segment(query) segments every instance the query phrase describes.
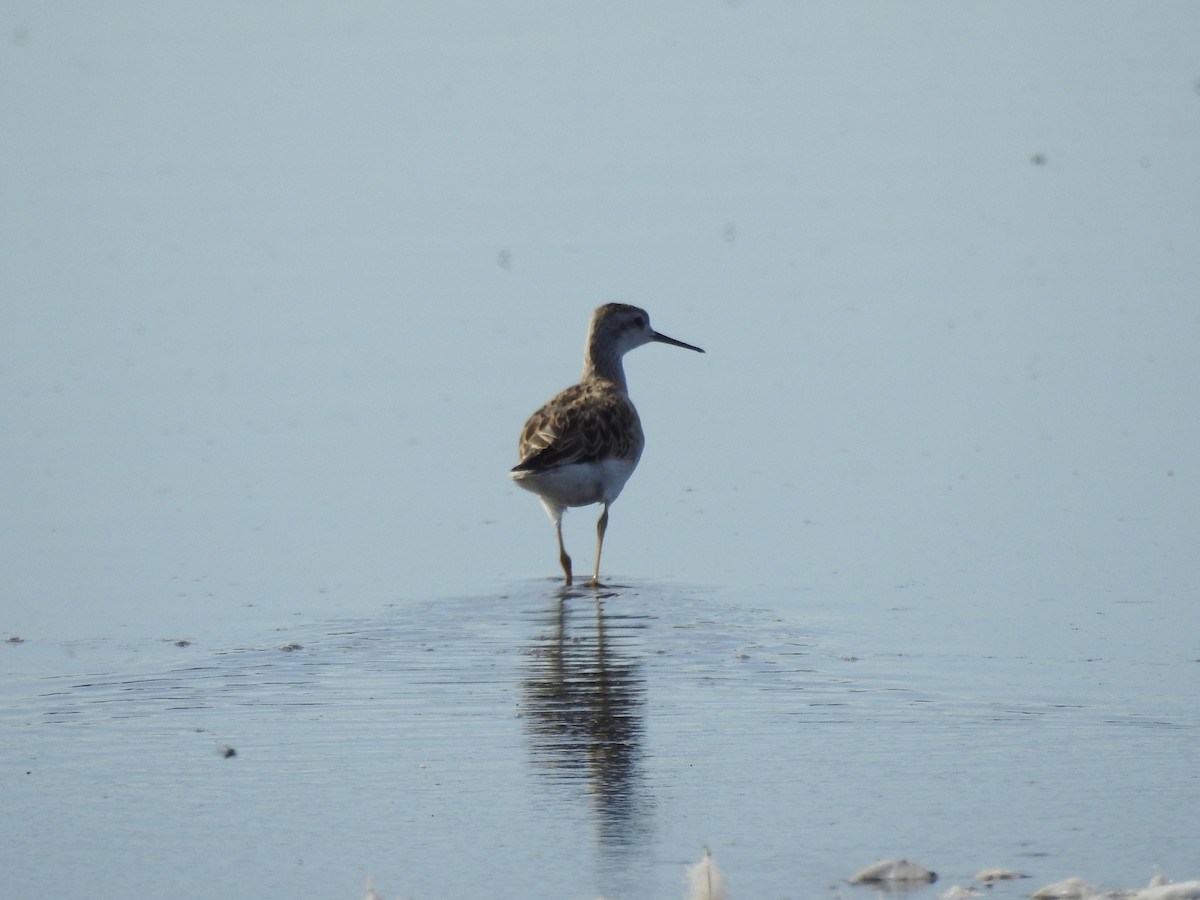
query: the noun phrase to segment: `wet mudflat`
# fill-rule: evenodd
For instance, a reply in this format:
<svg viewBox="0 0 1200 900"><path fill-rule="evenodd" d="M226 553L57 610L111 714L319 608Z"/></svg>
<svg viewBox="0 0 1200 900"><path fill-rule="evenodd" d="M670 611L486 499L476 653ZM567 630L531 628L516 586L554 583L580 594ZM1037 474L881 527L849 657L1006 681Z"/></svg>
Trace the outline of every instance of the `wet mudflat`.
<svg viewBox="0 0 1200 900"><path fill-rule="evenodd" d="M1144 656L996 655L943 643L952 633L910 641L903 626L839 628L829 612L806 624L804 614L729 602L727 593L695 586L635 584L566 593L543 581L516 584L505 594L390 607L374 619L308 623L252 635L226 646L94 643L6 646L2 728L7 814L6 877L14 896L34 896L51 869L73 875L60 896L123 897L165 890L178 897L271 893L310 897L357 897L368 873L386 898L487 896L650 898L683 896L685 868L707 844L721 862L734 897L866 896L873 889L844 884L850 874L877 857L907 855L939 871L940 881L919 891L929 897L991 865L1023 870L1034 880L997 884L989 894L1014 897L1070 874L1110 887L1144 884L1156 867L1183 879L1195 849L1199 718L1186 686L1198 663Z"/></svg>

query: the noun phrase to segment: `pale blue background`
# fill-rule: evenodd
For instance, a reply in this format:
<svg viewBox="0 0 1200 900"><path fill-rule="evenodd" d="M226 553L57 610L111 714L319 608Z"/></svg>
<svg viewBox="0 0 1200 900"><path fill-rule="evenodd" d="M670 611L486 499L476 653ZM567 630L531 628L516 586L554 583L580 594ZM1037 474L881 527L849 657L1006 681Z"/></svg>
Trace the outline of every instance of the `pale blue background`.
<svg viewBox="0 0 1200 900"><path fill-rule="evenodd" d="M640 472L613 515L610 565L628 575L821 584L833 576L881 584L954 572L1121 590L1195 590L1198 487L1200 100L1193 5L945 4L668 4L586 7L472 4L430 6L162 4L10 4L4 14L2 172L4 579L21 598L8 627L30 633L107 630L118 602L132 621L164 616L187 628L266 589L312 612L365 592L458 593L554 569L553 539L536 504L506 482L519 426L531 409L575 378L589 309L611 299L645 304L659 329L708 348L704 359L648 347L627 365L650 439Z"/></svg>

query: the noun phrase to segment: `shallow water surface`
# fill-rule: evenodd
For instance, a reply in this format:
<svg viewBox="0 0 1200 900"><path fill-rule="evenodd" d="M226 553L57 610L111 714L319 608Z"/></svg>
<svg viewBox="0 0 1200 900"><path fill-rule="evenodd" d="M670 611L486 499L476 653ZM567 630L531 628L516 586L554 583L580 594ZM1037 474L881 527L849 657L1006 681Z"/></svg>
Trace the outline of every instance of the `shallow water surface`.
<svg viewBox="0 0 1200 900"><path fill-rule="evenodd" d="M61 888L59 896L124 897L160 892L197 897L268 892L301 897L357 897L368 872L386 897L482 896L661 898L682 896L684 868L708 845L728 875L735 897L865 896L868 890L843 884L852 871L881 856L909 856L942 873L938 890L989 865L1022 869L1043 882L1078 873L1109 887L1144 883L1156 866L1188 878L1196 837L1198 715L1184 694L1116 701L1102 684L1149 660L980 658L968 652L898 651L884 632L860 633L741 603L703 586L636 584L564 593L550 582L532 582L501 595L393 606L371 621L333 621L250 635L229 647L8 644L2 742L11 830L2 859L12 896L34 896L51 866L90 877ZM996 897L1027 895L1029 881L992 888ZM1194 677L1193 662L1166 667L1172 678ZM1053 684L1073 686L1055 701Z"/></svg>

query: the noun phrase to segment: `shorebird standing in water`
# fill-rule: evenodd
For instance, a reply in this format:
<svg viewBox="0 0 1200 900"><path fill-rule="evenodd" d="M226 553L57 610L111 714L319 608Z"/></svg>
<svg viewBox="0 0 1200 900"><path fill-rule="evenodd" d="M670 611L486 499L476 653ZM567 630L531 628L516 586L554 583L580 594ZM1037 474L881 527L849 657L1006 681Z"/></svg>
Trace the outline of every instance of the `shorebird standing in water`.
<svg viewBox="0 0 1200 900"><path fill-rule="evenodd" d="M645 442L638 414L629 397L622 362L623 354L646 343L659 342L699 352L704 350L653 331L646 311L632 305L611 303L594 310L585 347L583 374L579 383L562 391L529 418L519 440L519 462L509 473L518 485L537 494L555 526L560 560L567 586L572 585L572 567L562 537L562 516L566 508L602 503L604 508L598 521L595 566L590 586L599 587L599 565L610 505L615 501L639 461Z"/></svg>

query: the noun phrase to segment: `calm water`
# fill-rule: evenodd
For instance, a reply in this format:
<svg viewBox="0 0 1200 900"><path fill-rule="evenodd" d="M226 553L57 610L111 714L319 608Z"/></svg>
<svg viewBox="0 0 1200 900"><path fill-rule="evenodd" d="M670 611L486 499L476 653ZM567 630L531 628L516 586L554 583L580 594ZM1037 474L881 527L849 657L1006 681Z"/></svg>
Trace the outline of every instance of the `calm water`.
<svg viewBox="0 0 1200 900"><path fill-rule="evenodd" d="M368 872L387 899L669 900L684 895L684 870L709 845L737 900L866 896L843 880L878 857L907 856L942 873L923 899L994 865L1033 876L990 891L1001 899L1074 874L1109 889L1200 876L1200 468L1200 218L1199 5L956 4L616 3L584 7L533 4L336 5L134 4L119 18L98 4L7 2L0 11L0 821L0 894L17 898L241 897L360 898ZM536 502L506 479L524 418L577 376L589 312L608 300L643 304L662 331L707 349L704 356L647 346L625 361L648 447L607 529L603 594L558 592L553 530ZM579 570L589 570L595 517L571 511L566 536Z"/></svg>
<svg viewBox="0 0 1200 900"><path fill-rule="evenodd" d="M683 896L683 869L709 844L739 897L851 896L866 892L841 883L859 867L881 856L908 855L942 873L929 895L990 865L1018 868L1037 880L993 888L994 896L1023 896L1035 885L1077 873L1107 887L1143 884L1158 866L1179 878L1194 876L1200 723L1193 697L1197 660L1104 654L997 655L986 648L908 639L886 621L812 621L701 586L638 584L564 596L548 582L530 582L497 595L391 606L373 619L299 623L223 646L96 642L59 646L6 645L3 736L8 831L4 866L11 896L36 896L54 872L59 896L227 895L357 896L368 872L386 897L505 896L647 898ZM1153 612L1097 608L1097 614Z"/></svg>

